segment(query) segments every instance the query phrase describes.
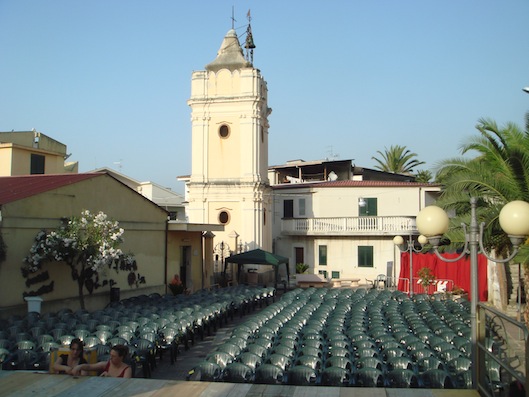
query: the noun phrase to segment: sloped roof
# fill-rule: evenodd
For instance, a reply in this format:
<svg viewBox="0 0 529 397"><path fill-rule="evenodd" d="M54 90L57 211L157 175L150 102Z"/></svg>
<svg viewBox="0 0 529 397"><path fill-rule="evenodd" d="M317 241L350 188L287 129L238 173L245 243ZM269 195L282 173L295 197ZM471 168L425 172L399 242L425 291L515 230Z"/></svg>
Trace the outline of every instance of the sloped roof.
<svg viewBox="0 0 529 397"><path fill-rule="evenodd" d="M56 174L34 175L12 176L0 177L0 205L6 204L12 202L29 197L61 187L104 175L103 173L82 173L78 174Z"/></svg>

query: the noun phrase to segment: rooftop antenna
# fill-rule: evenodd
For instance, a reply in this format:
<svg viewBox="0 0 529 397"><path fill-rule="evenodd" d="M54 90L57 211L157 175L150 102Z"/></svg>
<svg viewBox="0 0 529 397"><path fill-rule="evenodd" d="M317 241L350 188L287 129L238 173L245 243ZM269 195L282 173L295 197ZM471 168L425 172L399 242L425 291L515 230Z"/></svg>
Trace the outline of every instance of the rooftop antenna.
<svg viewBox="0 0 529 397"><path fill-rule="evenodd" d="M332 144L331 146L328 146L328 151L327 149L328 155L326 158L326 161L334 161L334 160L339 158L339 154L335 153L334 154L333 148Z"/></svg>
<svg viewBox="0 0 529 397"><path fill-rule="evenodd" d="M121 172L123 167L122 162L124 161L121 159L118 161L114 162L114 164L118 166L118 170Z"/></svg>
<svg viewBox="0 0 529 397"><path fill-rule="evenodd" d="M252 65L253 63L253 49L256 48L255 43L254 45L253 37L251 29L251 13L249 8L247 15L248 23L246 39L245 45L246 51L246 58Z"/></svg>

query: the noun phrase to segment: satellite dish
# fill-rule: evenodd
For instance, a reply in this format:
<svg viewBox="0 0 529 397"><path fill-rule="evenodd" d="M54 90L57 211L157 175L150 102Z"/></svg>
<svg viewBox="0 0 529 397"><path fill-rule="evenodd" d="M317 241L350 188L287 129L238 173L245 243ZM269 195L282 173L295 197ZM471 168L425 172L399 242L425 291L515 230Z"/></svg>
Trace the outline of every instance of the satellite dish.
<svg viewBox="0 0 529 397"><path fill-rule="evenodd" d="M333 171L331 171L328 176L328 181L336 181L338 178L337 174Z"/></svg>

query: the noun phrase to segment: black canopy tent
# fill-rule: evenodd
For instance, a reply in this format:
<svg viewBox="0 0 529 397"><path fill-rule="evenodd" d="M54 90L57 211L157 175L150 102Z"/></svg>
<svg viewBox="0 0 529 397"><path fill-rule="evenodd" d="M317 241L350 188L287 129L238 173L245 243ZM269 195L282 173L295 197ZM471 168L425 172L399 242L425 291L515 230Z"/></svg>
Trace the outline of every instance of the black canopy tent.
<svg viewBox="0 0 529 397"><path fill-rule="evenodd" d="M232 263L238 264L238 281L240 281L240 276L243 266L247 264L262 265L270 265L274 267L275 273L275 286L277 287L279 264L285 264L287 278L287 282L289 282L289 269L288 265L289 259L285 257L268 252L261 249L255 249L240 254L232 255L226 258L224 272L226 272L227 264Z"/></svg>

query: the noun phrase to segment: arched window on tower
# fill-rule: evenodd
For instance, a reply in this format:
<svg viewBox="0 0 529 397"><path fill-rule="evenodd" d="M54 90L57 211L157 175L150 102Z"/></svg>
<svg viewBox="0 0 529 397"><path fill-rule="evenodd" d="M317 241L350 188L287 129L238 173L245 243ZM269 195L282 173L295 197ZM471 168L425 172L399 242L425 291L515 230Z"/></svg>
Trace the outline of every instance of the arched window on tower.
<svg viewBox="0 0 529 397"><path fill-rule="evenodd" d="M219 213L218 218L219 223L220 223L224 225L228 224L230 220L230 214L226 211L224 210Z"/></svg>

